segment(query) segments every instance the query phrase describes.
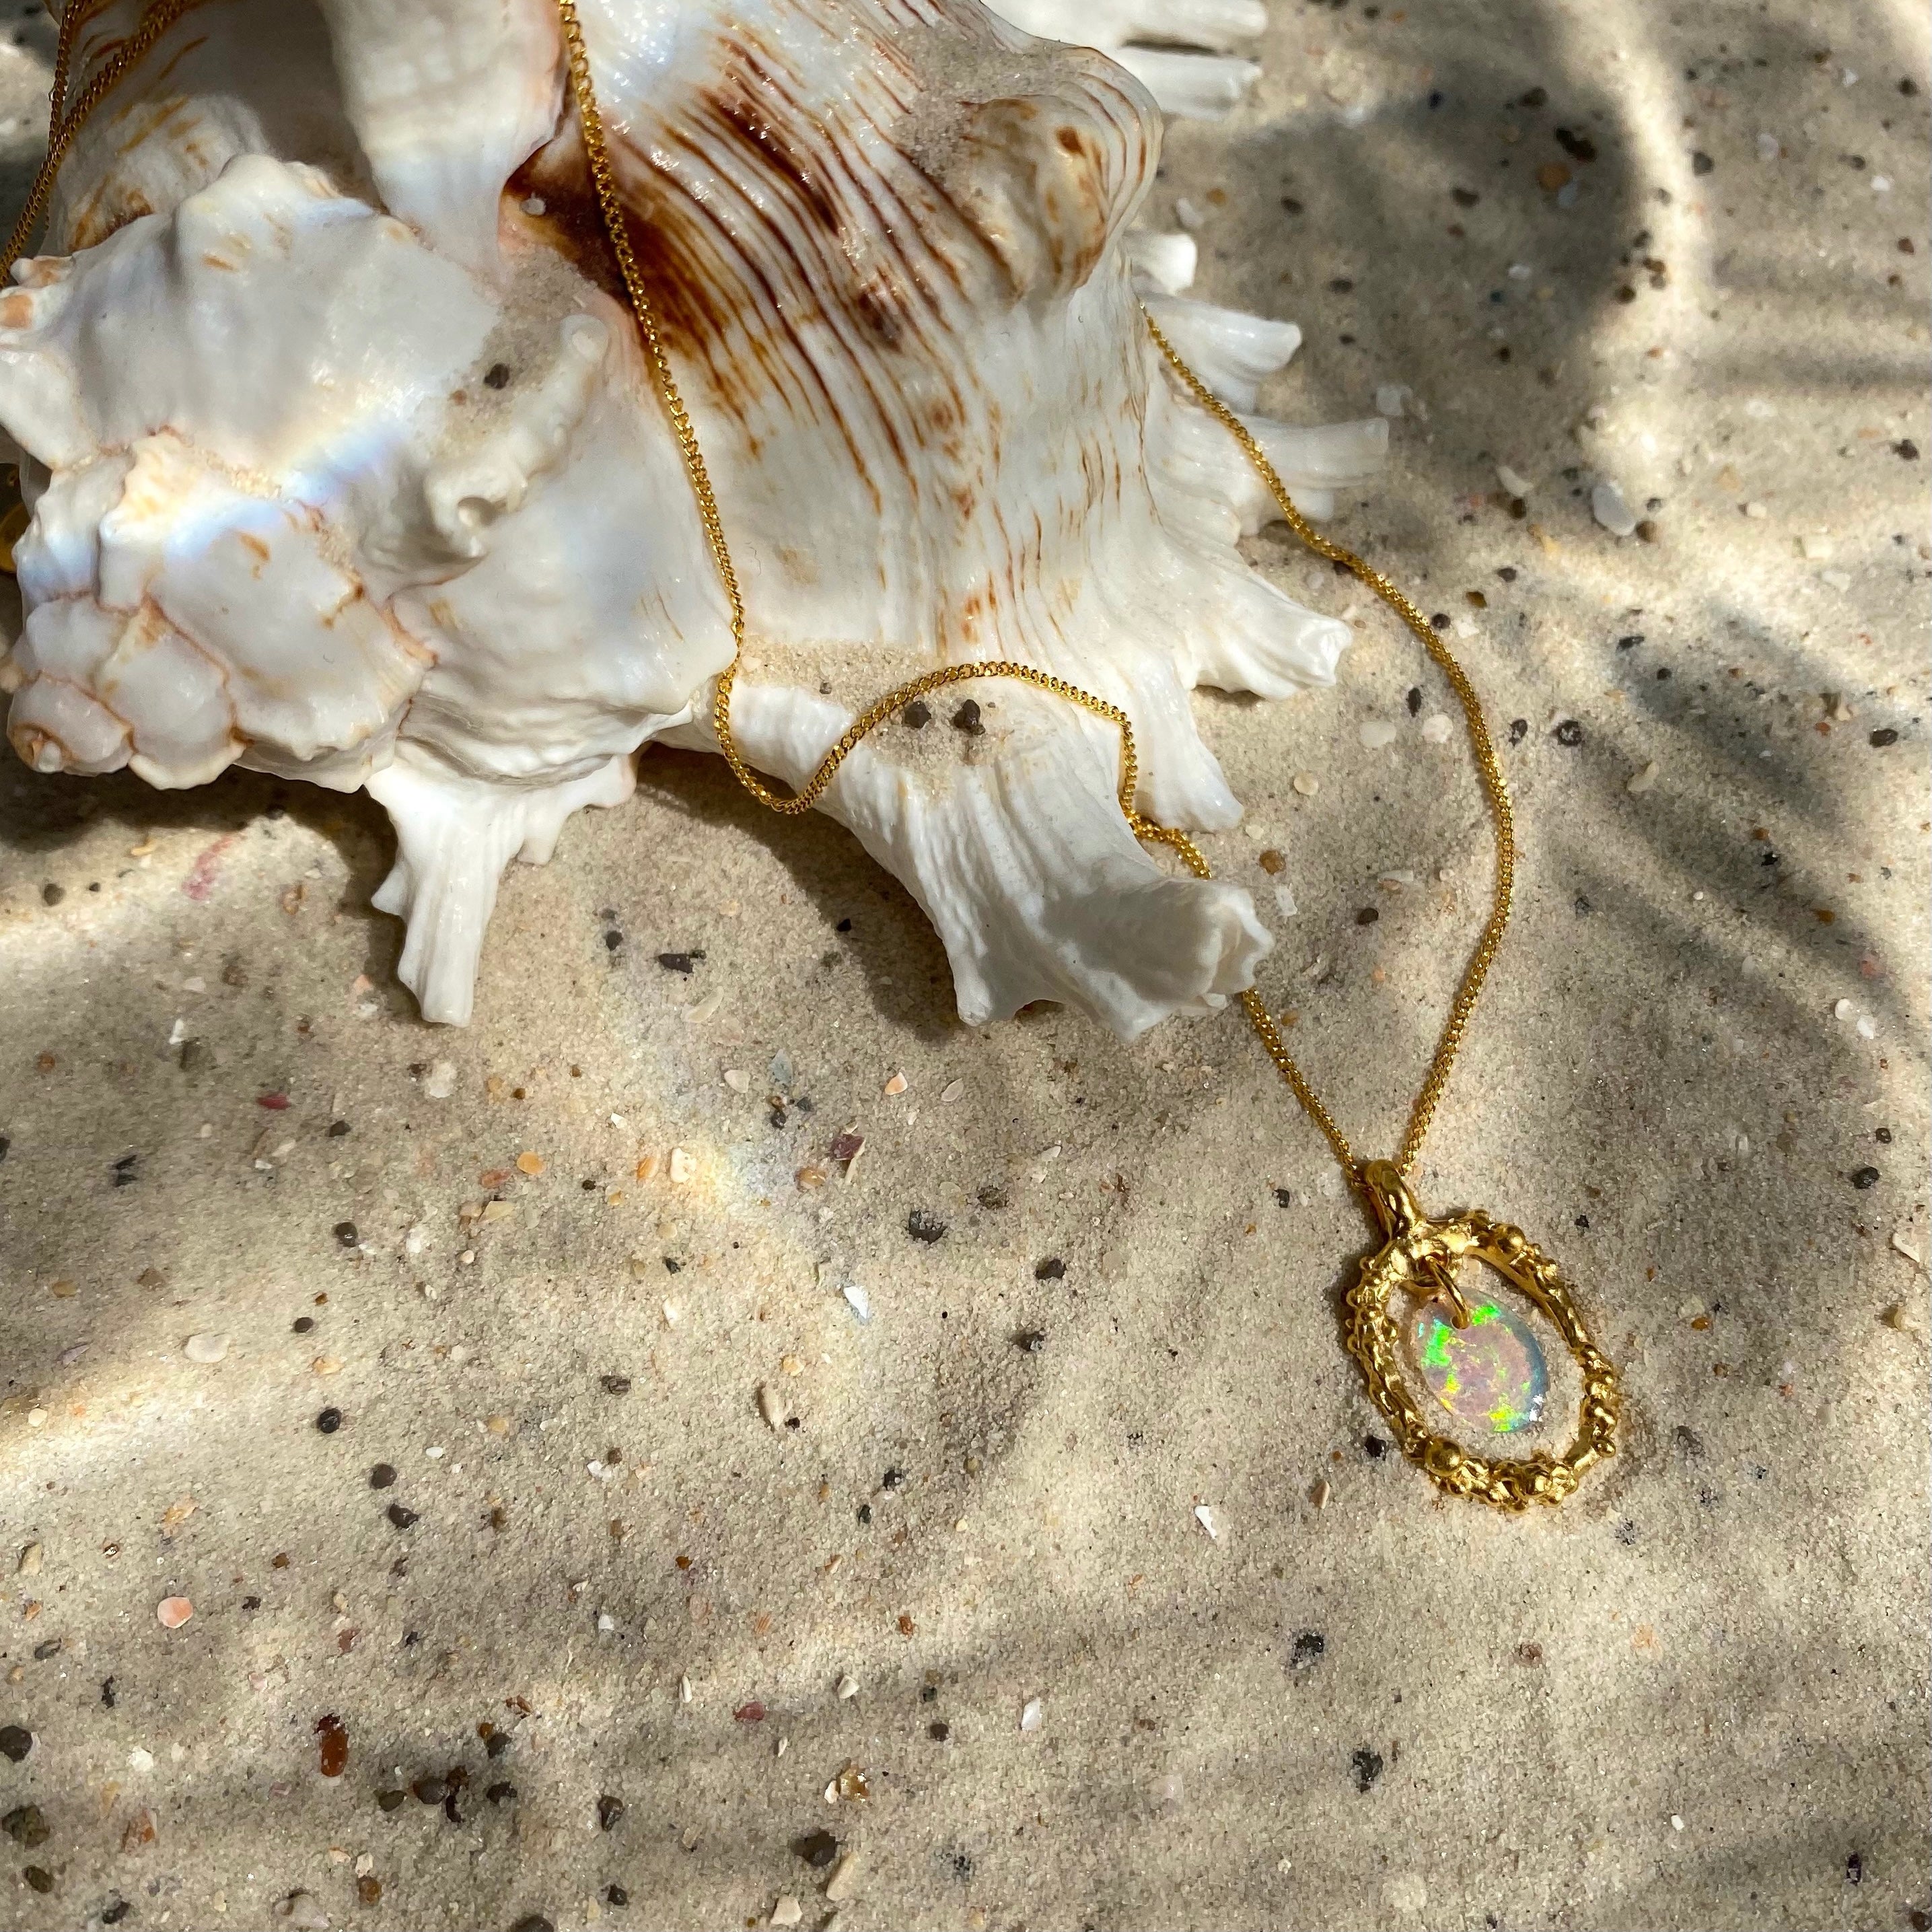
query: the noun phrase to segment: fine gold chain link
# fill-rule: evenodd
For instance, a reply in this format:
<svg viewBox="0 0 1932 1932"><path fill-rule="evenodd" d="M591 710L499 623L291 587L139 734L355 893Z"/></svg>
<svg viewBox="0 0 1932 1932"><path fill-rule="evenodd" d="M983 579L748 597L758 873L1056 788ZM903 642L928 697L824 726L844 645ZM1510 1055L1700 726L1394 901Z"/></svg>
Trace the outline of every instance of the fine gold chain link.
<svg viewBox="0 0 1932 1932"><path fill-rule="evenodd" d="M747 623L742 592L702 449L684 402L627 230L575 0L556 0L578 118L602 218L657 391L672 428L727 606L734 657L717 680L711 715L721 750L737 781L764 805L785 816L799 815L818 803L851 752L878 726L913 700L936 689L981 678L1016 680L1078 706L1118 730L1120 745L1119 806L1138 838L1168 846L1198 878L1213 876L1207 860L1185 831L1155 823L1136 808L1138 760L1131 723L1121 708L1058 676L1005 659L956 664L928 671L884 693L859 714L798 790L775 790L742 758L730 726L730 707ZM1299 510L1264 451L1241 421L1185 362L1150 314L1142 310L1152 341L1183 387L1232 436L1266 486L1291 530L1313 553L1343 567L1395 613L1444 674L1462 709L1496 832L1496 861L1491 910L1460 980L1394 1165L1399 1174L1409 1172L1430 1126L1507 925L1513 892L1516 846L1508 787L1476 693L1458 662L1415 604L1388 578L1352 551L1319 535ZM46 207L60 165L82 124L122 77L196 0L155 0L64 112L64 98L83 0L70 0L62 22L50 112L48 151L0 263L0 274L9 272L26 250ZM1334 1117L1303 1074L1259 993L1250 987L1238 998L1263 1047L1358 1190L1366 1193L1363 1166Z"/></svg>

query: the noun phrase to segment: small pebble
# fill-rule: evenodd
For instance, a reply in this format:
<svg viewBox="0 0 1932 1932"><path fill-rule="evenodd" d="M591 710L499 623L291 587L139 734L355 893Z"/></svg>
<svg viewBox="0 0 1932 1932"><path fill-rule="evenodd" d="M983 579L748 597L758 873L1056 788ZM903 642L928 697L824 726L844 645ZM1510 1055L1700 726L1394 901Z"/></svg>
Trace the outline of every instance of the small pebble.
<svg viewBox="0 0 1932 1932"><path fill-rule="evenodd" d="M801 1922L803 1915L800 1902L794 1897L787 1894L778 1898L772 1909L768 1923L775 1928L788 1928L797 1925Z"/></svg>
<svg viewBox="0 0 1932 1932"><path fill-rule="evenodd" d="M46 1841L52 1833L38 1805L29 1804L15 1808L0 1819L0 1828L24 1847L32 1850Z"/></svg>
<svg viewBox="0 0 1932 1932"><path fill-rule="evenodd" d="M202 1332L189 1336L184 1346L184 1352L190 1360L200 1364L212 1364L222 1361L228 1352L230 1339L226 1334L214 1332Z"/></svg>
<svg viewBox="0 0 1932 1932"><path fill-rule="evenodd" d="M938 1242L947 1232L947 1223L928 1210L922 1208L914 1210L909 1214L905 1224L908 1234L914 1240L928 1245Z"/></svg>
<svg viewBox="0 0 1932 1932"><path fill-rule="evenodd" d="M10 1724L0 1727L0 1754L16 1764L24 1760L32 1750L34 1740L32 1734L27 1729L16 1724Z"/></svg>
<svg viewBox="0 0 1932 1932"><path fill-rule="evenodd" d="M1658 766L1654 760L1648 762L1639 771L1633 774L1626 782L1625 791L1632 795L1642 795L1654 789L1658 775Z"/></svg>
<svg viewBox="0 0 1932 1932"><path fill-rule="evenodd" d="M335 1432L342 1426L344 1418L342 1412L338 1408L330 1407L323 1408L316 1417L314 1426L319 1432L326 1435Z"/></svg>
<svg viewBox="0 0 1932 1932"><path fill-rule="evenodd" d="M1585 733L1580 722L1574 719L1565 719L1556 726L1552 734L1558 743L1569 748L1578 747L1585 742Z"/></svg>
<svg viewBox="0 0 1932 1932"><path fill-rule="evenodd" d="M1424 721L1420 728L1421 737L1426 741L1436 745L1448 742L1452 734L1451 721L1445 713L1436 712Z"/></svg>
<svg viewBox="0 0 1932 1932"><path fill-rule="evenodd" d="M392 1486L397 1479L398 1472L394 1466L386 1462L378 1462L371 1468L369 1478L370 1486L379 1490Z"/></svg>
<svg viewBox="0 0 1932 1932"><path fill-rule="evenodd" d="M188 1622L194 1612L191 1602L187 1597L172 1596L161 1600L156 1607L157 1619L164 1628L171 1630L179 1628Z"/></svg>
<svg viewBox="0 0 1932 1932"><path fill-rule="evenodd" d="M1066 1264L1062 1258L1054 1256L1043 1259L1036 1265L1034 1275L1036 1281L1063 1280L1066 1274Z"/></svg>
<svg viewBox="0 0 1932 1932"><path fill-rule="evenodd" d="M614 1794L601 1794L597 1801L596 1812L599 1829L605 1834L613 1831L625 1815L626 1809L624 1802Z"/></svg>
<svg viewBox="0 0 1932 1932"><path fill-rule="evenodd" d="M1384 748L1394 742L1398 735L1397 728L1393 724L1382 720L1370 720L1362 724L1359 728L1359 740L1365 748L1372 750Z"/></svg>
<svg viewBox="0 0 1932 1932"><path fill-rule="evenodd" d="M1019 1720L1019 1730L1024 1733L1036 1732L1042 1728L1044 1721L1043 1700L1036 1696L1027 1701L1023 1706Z"/></svg>
<svg viewBox="0 0 1932 1932"><path fill-rule="evenodd" d="M963 702L954 713L950 722L953 728L965 735L975 736L983 734L985 728L980 706L976 701L969 698Z"/></svg>
<svg viewBox="0 0 1932 1932"><path fill-rule="evenodd" d="M429 1098L440 1100L448 1099L453 1094L457 1080L457 1070L453 1062L448 1060L438 1060L431 1065L422 1082L422 1090Z"/></svg>

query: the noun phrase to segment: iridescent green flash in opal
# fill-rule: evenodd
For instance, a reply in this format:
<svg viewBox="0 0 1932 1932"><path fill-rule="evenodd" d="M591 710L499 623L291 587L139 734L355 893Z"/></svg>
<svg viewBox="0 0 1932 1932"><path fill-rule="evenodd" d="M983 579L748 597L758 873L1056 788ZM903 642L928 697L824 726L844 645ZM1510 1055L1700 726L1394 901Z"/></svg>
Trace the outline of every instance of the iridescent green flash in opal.
<svg viewBox="0 0 1932 1932"><path fill-rule="evenodd" d="M1502 1435L1528 1428L1539 1419L1548 1393L1548 1373L1543 1350L1527 1324L1510 1310L1494 1302L1472 1302L1469 1325L1458 1330L1445 1301L1433 1299L1419 1306L1412 1320L1410 1339L1422 1378L1444 1410L1474 1429Z"/></svg>

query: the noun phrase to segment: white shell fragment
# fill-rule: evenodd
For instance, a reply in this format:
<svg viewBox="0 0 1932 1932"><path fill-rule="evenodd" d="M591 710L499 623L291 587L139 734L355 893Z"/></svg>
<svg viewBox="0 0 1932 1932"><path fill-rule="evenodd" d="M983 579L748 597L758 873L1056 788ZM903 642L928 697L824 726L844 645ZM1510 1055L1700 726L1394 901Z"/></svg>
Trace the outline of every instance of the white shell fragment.
<svg viewBox="0 0 1932 1932"><path fill-rule="evenodd" d="M552 0L323 0L295 7L193 8L109 95L64 164L45 246L0 298L0 454L19 457L30 524L15 547L26 623L0 666L14 748L40 772L133 772L161 788L206 784L232 764L375 796L396 826L396 862L373 902L407 925L398 970L430 1020L466 1022L500 877L512 859L543 863L577 810L623 803L650 740L715 751L710 695L732 652L725 608L678 454L592 208ZM1202 112L1240 98L1252 66L1222 50L1263 25L1261 0L1030 0L1015 19L1082 46L1034 40L963 0L688 0L672 14L660 0L579 0L620 192L742 578L748 622L733 719L747 759L796 785L878 693L926 668L1004 657L1071 681L1126 711L1141 754L1138 808L1172 825L1225 829L1240 809L1192 724L1186 694L1202 683L1278 698L1333 680L1346 626L1298 606L1246 566L1237 545L1276 512L1233 440L1168 375L1138 303L1257 436L1308 514L1324 515L1384 464L1388 421L1293 430L1253 416L1258 386L1296 352L1295 326L1189 300L1192 238L1129 232L1154 176L1163 105ZM1061 700L990 680L956 688L862 743L820 802L908 887L946 946L962 1017L980 1023L1044 998L1072 1004L1130 1039L1171 1015L1211 1011L1248 986L1270 939L1240 886L1168 874L1135 840L1115 803L1116 734ZM85 88L125 28L116 8L80 28L70 89ZM424 1090L453 1093L455 1068L438 1062ZM694 1024L717 1013L722 986L686 1010Z"/></svg>
<svg viewBox="0 0 1932 1932"><path fill-rule="evenodd" d="M1597 482L1592 490L1591 504L1594 520L1612 535L1621 538L1630 536L1636 529L1637 518L1630 508L1618 484L1606 478Z"/></svg>

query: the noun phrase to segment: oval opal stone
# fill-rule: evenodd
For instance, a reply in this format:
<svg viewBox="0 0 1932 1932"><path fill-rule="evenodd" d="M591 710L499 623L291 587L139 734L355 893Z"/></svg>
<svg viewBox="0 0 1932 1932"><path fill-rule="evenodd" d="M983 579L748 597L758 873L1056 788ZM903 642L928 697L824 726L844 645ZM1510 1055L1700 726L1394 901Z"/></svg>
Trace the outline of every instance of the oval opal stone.
<svg viewBox="0 0 1932 1932"><path fill-rule="evenodd" d="M1548 1372L1543 1349L1528 1324L1514 1312L1493 1301L1470 1301L1470 1324L1459 1330L1445 1301L1435 1298L1418 1306L1412 1323L1410 1338L1422 1379L1438 1401L1452 1416L1474 1429L1502 1435L1532 1426L1540 1417L1548 1392Z"/></svg>

